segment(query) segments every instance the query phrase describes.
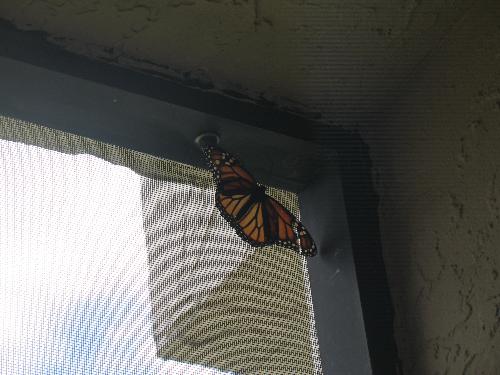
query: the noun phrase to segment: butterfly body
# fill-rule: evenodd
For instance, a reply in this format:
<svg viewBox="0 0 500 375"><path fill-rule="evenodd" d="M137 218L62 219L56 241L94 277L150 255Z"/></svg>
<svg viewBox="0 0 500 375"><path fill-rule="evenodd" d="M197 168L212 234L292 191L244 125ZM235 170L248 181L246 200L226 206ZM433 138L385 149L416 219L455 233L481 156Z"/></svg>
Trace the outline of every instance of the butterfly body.
<svg viewBox="0 0 500 375"><path fill-rule="evenodd" d="M310 235L301 223L289 211L273 198L266 194L266 187L256 182L252 175L244 168L235 157L219 148L212 146L202 148L212 172L217 185L215 197L216 205L223 216L235 230L242 239L254 246L261 247L275 244L290 248L305 256L312 256L316 254L316 246Z"/></svg>
<svg viewBox="0 0 500 375"><path fill-rule="evenodd" d="M267 195L266 196L265 190L266 192L265 186L261 185L256 185L255 188L252 189L251 193L254 197L257 200L261 202L265 199Z"/></svg>

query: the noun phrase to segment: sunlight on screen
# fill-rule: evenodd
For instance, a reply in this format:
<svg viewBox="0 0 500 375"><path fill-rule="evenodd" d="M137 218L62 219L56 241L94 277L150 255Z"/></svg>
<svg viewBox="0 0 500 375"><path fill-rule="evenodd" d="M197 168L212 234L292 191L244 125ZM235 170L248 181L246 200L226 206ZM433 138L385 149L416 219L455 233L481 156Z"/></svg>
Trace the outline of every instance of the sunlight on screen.
<svg viewBox="0 0 500 375"><path fill-rule="evenodd" d="M142 213L140 176L128 169L89 155L70 155L0 139L0 374L221 374L216 370L157 358L151 323L151 305L148 282L149 274Z"/></svg>

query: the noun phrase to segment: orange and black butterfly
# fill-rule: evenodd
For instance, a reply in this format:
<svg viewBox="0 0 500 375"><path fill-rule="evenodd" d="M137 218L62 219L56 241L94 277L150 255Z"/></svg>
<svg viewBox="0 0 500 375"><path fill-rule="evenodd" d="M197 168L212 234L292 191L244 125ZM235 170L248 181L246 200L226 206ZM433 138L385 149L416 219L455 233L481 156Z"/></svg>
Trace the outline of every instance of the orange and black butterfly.
<svg viewBox="0 0 500 375"><path fill-rule="evenodd" d="M235 157L217 147L211 146L206 146L202 148L216 182L216 193L215 198L216 204L222 215L236 231L241 238L252 245L258 247L266 246L275 244L290 248L305 256L314 256L317 251L316 246L310 234L300 222L284 207L277 201L265 193L265 187L256 182L252 175L238 162Z"/></svg>

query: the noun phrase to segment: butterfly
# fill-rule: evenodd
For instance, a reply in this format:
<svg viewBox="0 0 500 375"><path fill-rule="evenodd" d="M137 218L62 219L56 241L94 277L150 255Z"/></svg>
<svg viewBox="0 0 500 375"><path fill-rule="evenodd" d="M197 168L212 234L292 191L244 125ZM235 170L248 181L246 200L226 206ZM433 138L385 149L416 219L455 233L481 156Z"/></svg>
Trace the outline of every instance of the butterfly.
<svg viewBox="0 0 500 375"><path fill-rule="evenodd" d="M234 156L218 147L212 146L203 146L202 150L211 170L216 183L215 203L217 207L226 221L233 227L240 238L256 247L261 247L275 244L289 248L304 256L313 256L318 252L312 237L300 221L282 205L278 201L266 194L266 187L256 182L254 178L241 164Z"/></svg>

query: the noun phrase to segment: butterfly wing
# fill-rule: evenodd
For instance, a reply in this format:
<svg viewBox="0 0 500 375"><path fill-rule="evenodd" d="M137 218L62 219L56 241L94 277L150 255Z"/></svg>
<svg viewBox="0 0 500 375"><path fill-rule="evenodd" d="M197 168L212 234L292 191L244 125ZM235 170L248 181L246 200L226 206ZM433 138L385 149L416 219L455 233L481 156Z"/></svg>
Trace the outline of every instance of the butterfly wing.
<svg viewBox="0 0 500 375"><path fill-rule="evenodd" d="M253 194L237 194L229 196L221 192L216 192L216 204L224 217L236 231L239 236L244 240L254 246L259 247L270 245L275 241L270 241L269 232L266 227L266 220L264 206L262 202L255 200Z"/></svg>
<svg viewBox="0 0 500 375"><path fill-rule="evenodd" d="M317 254L317 248L311 236L302 223L297 220L293 214L289 212L286 208L274 199L266 195L266 199L264 203L268 220L268 224L270 241L297 251L302 255L313 256Z"/></svg>
<svg viewBox="0 0 500 375"><path fill-rule="evenodd" d="M250 192L258 185L253 177L239 162L234 156L220 149L213 146L209 146L202 149L208 162L217 185L217 190L230 195L232 193L243 193Z"/></svg>
<svg viewBox="0 0 500 375"><path fill-rule="evenodd" d="M300 254L307 256L315 256L317 253L317 248L315 243L310 234L306 229L301 222L298 222L297 231L299 239L300 247Z"/></svg>
<svg viewBox="0 0 500 375"><path fill-rule="evenodd" d="M255 193L258 186L254 178L239 162L234 156L216 147L210 146L204 149L205 156L209 163L217 185L216 198L216 205L223 216L236 231L241 238L254 246L260 247L272 244L269 240L269 236L266 227L265 213L262 201L258 199Z"/></svg>
<svg viewBox="0 0 500 375"><path fill-rule="evenodd" d="M297 238L294 225L296 221L293 215L284 207L274 199L270 197L266 197L265 203L266 212L269 219L269 231L272 238L279 244L284 246L293 247L297 246Z"/></svg>

